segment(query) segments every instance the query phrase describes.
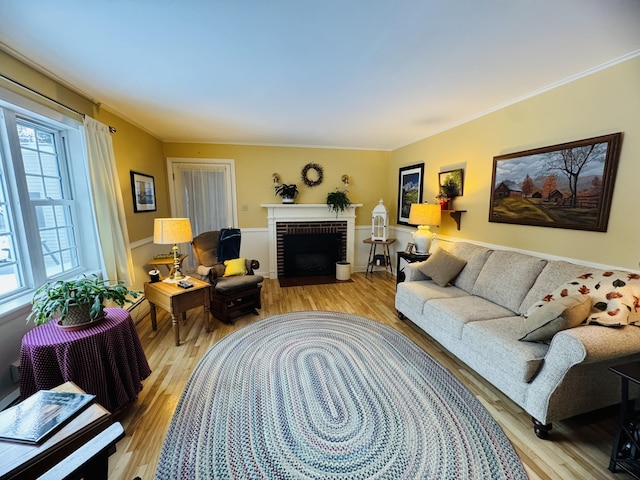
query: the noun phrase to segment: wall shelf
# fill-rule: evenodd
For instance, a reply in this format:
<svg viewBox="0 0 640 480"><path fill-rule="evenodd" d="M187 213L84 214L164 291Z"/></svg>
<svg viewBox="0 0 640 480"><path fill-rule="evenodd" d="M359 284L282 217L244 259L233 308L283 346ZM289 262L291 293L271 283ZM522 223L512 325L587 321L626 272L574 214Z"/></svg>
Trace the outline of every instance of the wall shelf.
<svg viewBox="0 0 640 480"><path fill-rule="evenodd" d="M450 215L455 221L457 225L457 230L461 230L461 219L462 213L466 213L466 210L444 210L450 214Z"/></svg>

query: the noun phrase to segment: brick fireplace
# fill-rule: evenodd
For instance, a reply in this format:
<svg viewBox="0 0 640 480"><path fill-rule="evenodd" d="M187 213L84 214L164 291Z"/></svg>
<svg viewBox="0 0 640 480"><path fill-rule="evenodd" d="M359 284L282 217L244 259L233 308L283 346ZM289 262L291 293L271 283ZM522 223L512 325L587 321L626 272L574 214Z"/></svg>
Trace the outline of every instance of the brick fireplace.
<svg viewBox="0 0 640 480"><path fill-rule="evenodd" d="M285 277L285 236L311 235L308 241L299 237L291 240L297 240L306 247L301 249L303 254L308 256L299 262L309 271L320 270L318 263L326 263L326 258L319 259L320 255L331 255L325 252L320 252L322 242L310 238L323 235L326 242L336 242L339 235L339 251L330 259L332 271L335 274L335 262L344 260L354 264L355 209L362 204L354 204L346 211L338 214L330 212L326 204L263 204L262 207L267 208L268 214L269 236L269 278Z"/></svg>

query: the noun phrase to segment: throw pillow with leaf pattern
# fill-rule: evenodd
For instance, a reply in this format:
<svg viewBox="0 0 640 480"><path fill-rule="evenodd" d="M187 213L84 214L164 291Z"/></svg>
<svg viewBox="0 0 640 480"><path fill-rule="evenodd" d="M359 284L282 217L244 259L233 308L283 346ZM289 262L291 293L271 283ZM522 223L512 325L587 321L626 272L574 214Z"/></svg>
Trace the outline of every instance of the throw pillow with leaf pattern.
<svg viewBox="0 0 640 480"><path fill-rule="evenodd" d="M593 323L606 326L619 326L629 324L640 325L640 274L621 271L594 271L583 275L562 285L535 304L529 309L526 316L530 315L533 311L560 298L578 294L589 295L591 299L591 311L585 320L587 324Z"/></svg>

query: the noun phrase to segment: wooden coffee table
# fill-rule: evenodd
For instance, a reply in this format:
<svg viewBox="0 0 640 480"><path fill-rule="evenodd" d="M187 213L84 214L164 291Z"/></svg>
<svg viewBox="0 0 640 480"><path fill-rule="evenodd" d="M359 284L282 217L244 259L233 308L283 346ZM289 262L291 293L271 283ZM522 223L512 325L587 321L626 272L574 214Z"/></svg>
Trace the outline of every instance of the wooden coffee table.
<svg viewBox="0 0 640 480"><path fill-rule="evenodd" d="M193 308L203 306L204 308L204 314L205 328L207 332L211 332L210 305L210 290L211 286L209 283L189 277L184 279L194 284L193 287L186 289L179 287L176 282L170 282L164 281L151 283L150 281L144 284L144 293L146 298L150 305L150 310L152 326L154 332L157 328L156 319L156 305L169 312L171 316L176 346L180 345L179 324L178 317L181 313L183 320L186 319L186 311Z"/></svg>

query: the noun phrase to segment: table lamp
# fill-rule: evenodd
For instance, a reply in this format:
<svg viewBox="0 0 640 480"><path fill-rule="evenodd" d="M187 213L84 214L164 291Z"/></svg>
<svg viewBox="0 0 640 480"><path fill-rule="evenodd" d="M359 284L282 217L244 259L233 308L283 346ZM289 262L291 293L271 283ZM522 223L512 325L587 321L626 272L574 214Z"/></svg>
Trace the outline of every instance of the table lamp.
<svg viewBox="0 0 640 480"><path fill-rule="evenodd" d="M192 231L189 218L154 218L154 237L153 242L157 244L173 244L172 250L174 257L174 265L171 279L176 280L184 278L180 268L180 264L178 256L178 243L191 242L193 239Z"/></svg>
<svg viewBox="0 0 640 480"><path fill-rule="evenodd" d="M431 241L437 235L430 231L430 226L440 226L441 220L441 207L436 204L424 204L411 204L408 223L412 225L417 225L418 229L412 234L416 248L416 252L421 254L428 253Z"/></svg>

